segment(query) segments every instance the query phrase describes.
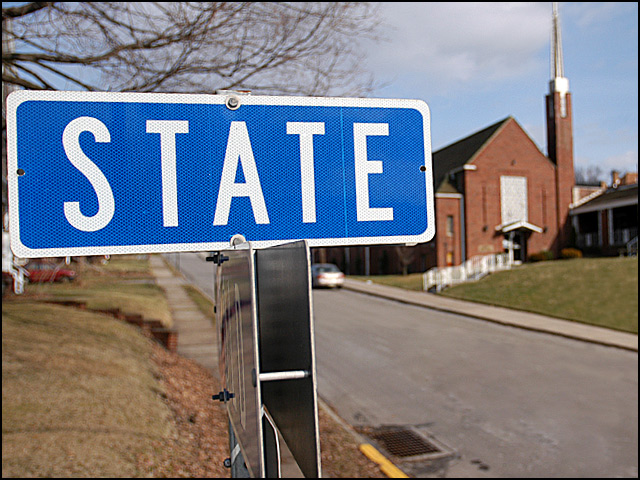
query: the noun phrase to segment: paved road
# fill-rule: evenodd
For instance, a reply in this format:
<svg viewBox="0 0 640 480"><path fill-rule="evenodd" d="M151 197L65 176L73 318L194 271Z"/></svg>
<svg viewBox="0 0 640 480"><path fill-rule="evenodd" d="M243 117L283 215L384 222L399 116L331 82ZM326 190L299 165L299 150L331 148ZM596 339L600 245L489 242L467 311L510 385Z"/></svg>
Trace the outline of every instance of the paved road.
<svg viewBox="0 0 640 480"><path fill-rule="evenodd" d="M461 458L449 463L448 477L601 477L638 477L638 358L636 353L489 323L457 315L405 305L348 291L314 291L318 385L320 395L335 407L341 416L354 425L378 426L385 424L416 425L457 451Z"/></svg>
<svg viewBox="0 0 640 480"><path fill-rule="evenodd" d="M314 291L315 330L319 395L352 425L368 426L395 425L415 426L455 450L459 458L437 465L441 470L434 472L430 463L399 465L416 476L484 477L638 477L638 360L637 353L494 324L463 316L410 306L349 291ZM180 265L189 268L191 278L205 291L213 285L210 266L193 254L180 254Z"/></svg>

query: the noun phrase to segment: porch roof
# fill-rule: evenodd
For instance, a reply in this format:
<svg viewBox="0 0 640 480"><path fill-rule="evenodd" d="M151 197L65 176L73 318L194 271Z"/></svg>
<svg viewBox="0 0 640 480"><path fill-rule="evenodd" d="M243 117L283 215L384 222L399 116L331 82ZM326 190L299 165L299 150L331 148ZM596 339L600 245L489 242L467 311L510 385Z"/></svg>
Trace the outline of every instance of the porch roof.
<svg viewBox="0 0 640 480"><path fill-rule="evenodd" d="M542 228L522 220L519 221L513 222L506 224L502 224L495 227L495 230L503 233L507 233L513 231L522 229L532 231L538 233L542 233L543 229Z"/></svg>
<svg viewBox="0 0 640 480"><path fill-rule="evenodd" d="M585 213L630 205L638 205L638 184L624 185L609 189L605 192L589 201L571 210L569 215L577 215Z"/></svg>

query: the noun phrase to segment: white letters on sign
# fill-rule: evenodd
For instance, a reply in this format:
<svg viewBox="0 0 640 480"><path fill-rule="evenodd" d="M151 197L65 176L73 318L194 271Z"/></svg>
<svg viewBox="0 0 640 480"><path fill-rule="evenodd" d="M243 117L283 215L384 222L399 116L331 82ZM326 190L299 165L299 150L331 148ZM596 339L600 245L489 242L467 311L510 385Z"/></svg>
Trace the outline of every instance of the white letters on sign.
<svg viewBox="0 0 640 480"><path fill-rule="evenodd" d="M393 220L393 208L371 208L369 200L369 190L368 175L374 173L378 174L383 172L382 161L368 160L367 155L367 136L389 136L389 131L388 124L374 123L354 123L353 127L354 133L355 172L357 221L386 221Z"/></svg>
<svg viewBox="0 0 640 480"><path fill-rule="evenodd" d="M316 223L315 185L313 145L313 135L324 135L325 131L325 127L324 123L287 122L287 134L296 134L300 136L300 155L303 223Z"/></svg>
<svg viewBox="0 0 640 480"><path fill-rule="evenodd" d="M160 134L161 149L161 161L162 183L163 226L168 227L174 227L178 225L177 186L176 159L176 142L175 136L179 133L184 134L189 132L188 121L176 121L148 120L146 123L147 133L156 133Z"/></svg>
<svg viewBox="0 0 640 480"><path fill-rule="evenodd" d="M93 217L86 217L80 210L79 202L64 202L64 214L68 222L78 230L90 232L100 230L110 223L115 211L115 203L113 193L109 183L100 169L85 155L80 146L79 141L80 134L86 131L93 134L96 142L103 143L110 143L110 134L106 126L97 119L90 117L79 117L68 124L63 133L63 148L70 162L88 179L97 195L98 203L98 211Z"/></svg>
<svg viewBox="0 0 640 480"><path fill-rule="evenodd" d="M233 197L248 197L252 208L256 224L269 224L269 217L246 123L242 121L233 121L230 126L213 222L214 226L227 225ZM63 132L63 146L68 159L90 182L96 193L98 201L98 212L92 217L85 216L80 210L79 202L64 202L64 213L67 220L76 229L90 232L100 230L109 224L115 212L115 203L112 190L104 174L81 150L79 142L80 134L86 131L93 134L96 142L105 143L112 141L107 127L98 119L90 117L80 117L70 122ZM367 149L367 136L389 136L389 126L385 123L353 123L356 200L357 221L393 221L393 208L370 207L369 175L383 173L382 160L368 160ZM189 122L180 120L146 120L146 133L160 134L163 222L163 227L177 227L179 223L178 211L176 134L189 134ZM303 223L316 223L316 210L313 137L325 134L325 124L321 122L286 122L286 134L299 135ZM245 181L241 184L235 181L239 165L242 169Z"/></svg>
<svg viewBox="0 0 640 480"><path fill-rule="evenodd" d="M269 220L249 136L245 122L233 121L230 128L216 208L213 225L227 225L231 202L233 197L249 197L257 224L268 224ZM237 168L241 162L246 183L235 183Z"/></svg>

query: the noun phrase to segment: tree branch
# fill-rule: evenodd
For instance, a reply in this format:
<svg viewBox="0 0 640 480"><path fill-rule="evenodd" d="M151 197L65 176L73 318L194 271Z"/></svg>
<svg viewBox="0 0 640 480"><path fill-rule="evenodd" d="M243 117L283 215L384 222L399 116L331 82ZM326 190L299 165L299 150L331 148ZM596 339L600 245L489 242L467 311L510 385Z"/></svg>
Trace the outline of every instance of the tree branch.
<svg viewBox="0 0 640 480"><path fill-rule="evenodd" d="M42 90L46 88L28 81L26 79L8 74L7 72L2 72L2 81L11 84L17 85L32 90Z"/></svg>
<svg viewBox="0 0 640 480"><path fill-rule="evenodd" d="M13 41L13 46L2 51L3 67L20 64L24 69L9 76L31 85L35 83L27 72L42 71L28 67L37 65L87 90L119 91L124 90L150 91L209 92L222 87L248 89L265 94L287 93L326 95L336 86L354 93L367 91L372 84L360 74L357 47L359 39L374 37L377 24L374 8L365 3L321 2L286 3L274 2L144 2L33 2L19 7L3 8L3 17L11 20L5 27L4 35ZM100 81L87 81L81 68L70 71L69 65L86 66L103 74ZM54 81L41 74L40 80L54 86Z"/></svg>
<svg viewBox="0 0 640 480"><path fill-rule="evenodd" d="M37 11L48 7L54 4L54 2L31 2L22 6L8 7L2 7L2 16L3 20L7 18L15 18L22 17L28 15Z"/></svg>

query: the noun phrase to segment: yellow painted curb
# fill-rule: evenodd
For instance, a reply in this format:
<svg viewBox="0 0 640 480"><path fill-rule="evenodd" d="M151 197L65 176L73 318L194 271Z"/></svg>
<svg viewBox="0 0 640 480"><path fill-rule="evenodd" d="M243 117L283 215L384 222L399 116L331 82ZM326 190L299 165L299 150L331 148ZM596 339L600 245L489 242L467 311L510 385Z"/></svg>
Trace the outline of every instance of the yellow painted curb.
<svg viewBox="0 0 640 480"><path fill-rule="evenodd" d="M409 478L409 476L407 475L394 465L376 449L371 444L359 444L359 450L372 461L380 465L381 470L390 478Z"/></svg>

